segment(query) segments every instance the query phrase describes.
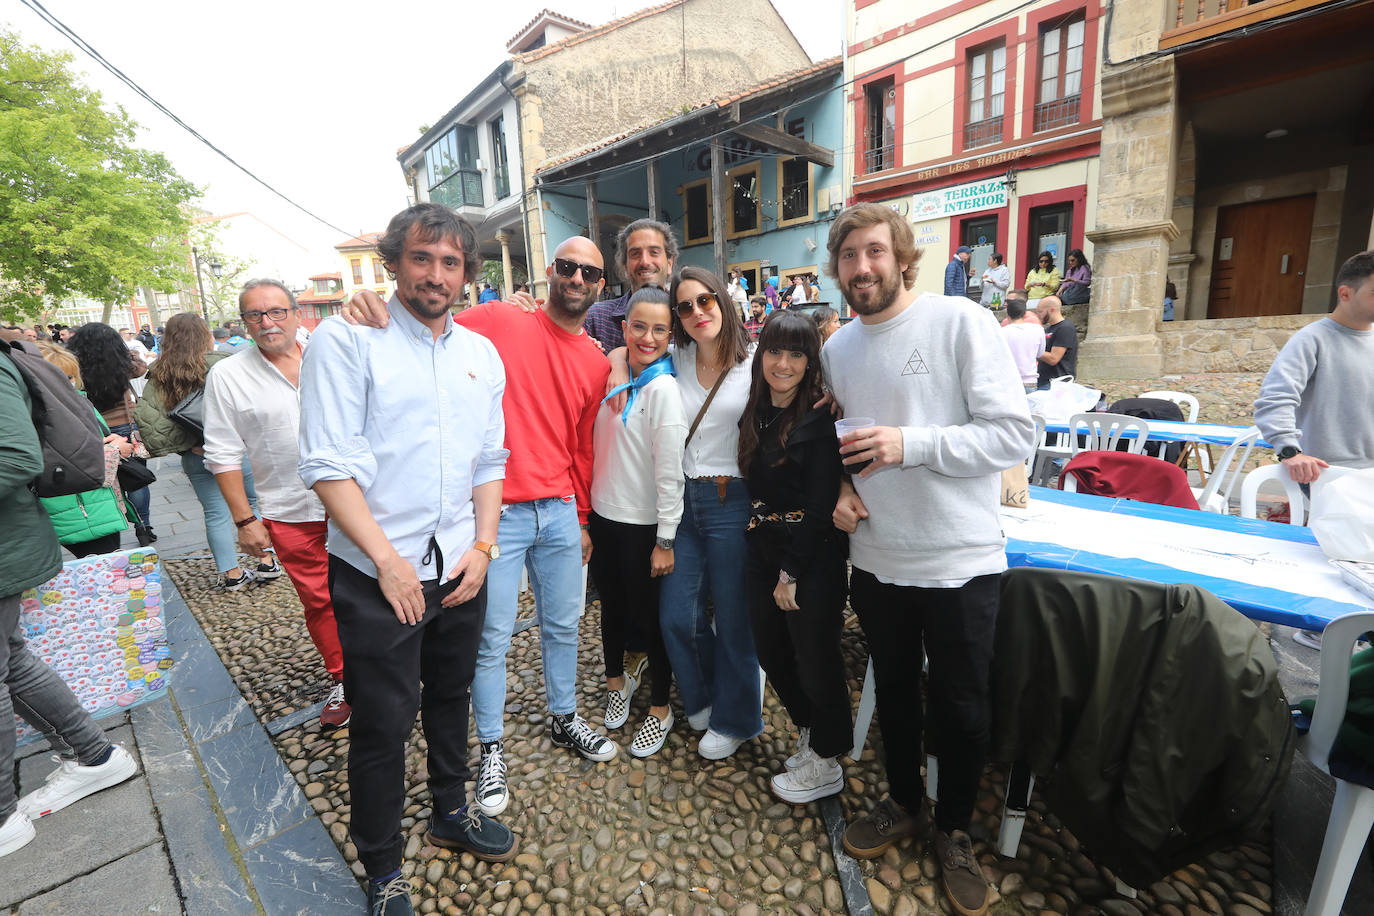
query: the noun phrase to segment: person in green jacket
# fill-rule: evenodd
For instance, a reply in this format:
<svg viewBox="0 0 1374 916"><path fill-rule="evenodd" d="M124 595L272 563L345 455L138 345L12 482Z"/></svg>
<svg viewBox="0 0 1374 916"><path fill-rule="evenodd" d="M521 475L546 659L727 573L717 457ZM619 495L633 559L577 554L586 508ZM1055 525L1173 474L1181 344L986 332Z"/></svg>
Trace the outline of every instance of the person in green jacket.
<svg viewBox="0 0 1374 916"><path fill-rule="evenodd" d="M123 499L116 476L120 458L131 456L134 450L134 444L123 437L111 433L103 418L92 406L102 429L105 433L106 465L105 486L78 494L39 499L51 518L60 543L76 558L118 551L122 534L137 517ZM79 362L68 351L49 342L39 342L37 346L39 354L47 361L62 370L78 391L82 390Z"/></svg>
<svg viewBox="0 0 1374 916"><path fill-rule="evenodd" d="M137 772L136 760L121 746L111 744L62 679L27 649L19 622L22 592L50 580L62 567L59 543L48 515L29 486L43 469L43 456L31 416L32 403L22 378L8 355L0 356L0 426L7 434L0 438L0 775L0 858L26 845L36 835L32 820L63 808L95 792L127 780ZM44 733L62 761L37 790L17 799L13 774L16 734L12 724L15 712Z"/></svg>

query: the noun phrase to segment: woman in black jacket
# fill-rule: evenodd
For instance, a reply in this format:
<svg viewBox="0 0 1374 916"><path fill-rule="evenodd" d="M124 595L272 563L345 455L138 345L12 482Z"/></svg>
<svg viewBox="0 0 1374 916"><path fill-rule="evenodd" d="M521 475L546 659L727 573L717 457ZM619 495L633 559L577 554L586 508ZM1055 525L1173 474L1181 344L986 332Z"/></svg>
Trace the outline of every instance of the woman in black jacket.
<svg viewBox="0 0 1374 916"><path fill-rule="evenodd" d="M748 533L748 599L758 659L800 733L800 748L772 780L773 793L787 802L803 803L841 792L844 772L838 759L850 745L852 722L840 646L847 587L847 540L831 523L843 471L833 422L828 409L813 407L823 396L820 338L814 322L806 315L778 309L766 321L754 356L752 386L741 424L738 463L746 478L752 505Z"/></svg>

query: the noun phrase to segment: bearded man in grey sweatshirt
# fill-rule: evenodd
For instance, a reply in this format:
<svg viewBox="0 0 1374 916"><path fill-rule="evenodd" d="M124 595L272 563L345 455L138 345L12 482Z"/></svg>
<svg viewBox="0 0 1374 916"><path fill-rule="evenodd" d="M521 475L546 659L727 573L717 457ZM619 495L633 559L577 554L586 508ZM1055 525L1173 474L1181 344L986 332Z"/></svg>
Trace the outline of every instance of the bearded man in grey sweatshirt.
<svg viewBox="0 0 1374 916"><path fill-rule="evenodd" d="M918 254L909 224L888 207L865 202L846 209L832 226L828 240L829 270L859 320L839 330L821 351L827 378L846 417L872 417L877 425L847 435L840 447L847 466L862 472L844 482L834 516L836 527L849 532L852 564L851 603L866 634L875 673L877 709L891 794L846 829L844 844L852 856L874 859L896 842L925 828L928 817L920 772L923 726L920 686L922 650L929 659L929 713L939 737L940 775L935 812L937 853L946 894L959 914L979 916L987 910L988 888L967 832L989 741L989 675L1005 543L999 516L1000 472L1026 459L1033 447L1034 427L1014 361L992 314L966 298L913 292Z"/></svg>

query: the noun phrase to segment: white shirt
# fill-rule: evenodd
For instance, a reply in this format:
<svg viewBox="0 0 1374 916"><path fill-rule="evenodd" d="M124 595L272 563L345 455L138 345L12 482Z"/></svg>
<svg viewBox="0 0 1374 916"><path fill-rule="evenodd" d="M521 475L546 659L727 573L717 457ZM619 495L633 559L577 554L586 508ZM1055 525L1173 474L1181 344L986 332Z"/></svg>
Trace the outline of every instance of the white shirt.
<svg viewBox="0 0 1374 916"><path fill-rule="evenodd" d="M317 496L303 483L298 472L300 396L298 389L255 346L217 362L207 377L205 397L205 464L214 474L239 471L245 454L250 461L261 517L284 522L312 522L325 520L325 509Z"/></svg>
<svg viewBox="0 0 1374 916"><path fill-rule="evenodd" d="M741 477L737 459L739 430L738 425L746 404L751 384L751 359L747 358L727 371L725 379L687 446L683 457L683 472L687 478L724 476ZM675 348L673 355L683 409L689 429L710 391L698 381L696 369L696 343L683 348Z"/></svg>
<svg viewBox="0 0 1374 916"><path fill-rule="evenodd" d="M325 319L312 334L301 371L300 476L308 486L322 480L357 480L370 511L400 556L413 565L421 581L444 580L451 568L476 539L472 488L504 477L508 450L503 447L505 431L502 402L506 379L503 365L491 341L450 321L438 339L393 296L387 305L392 320L384 330L348 325L338 316ZM375 563L330 520L328 552L375 579ZM430 542L436 541L443 555L443 568L438 567Z"/></svg>
<svg viewBox="0 0 1374 916"><path fill-rule="evenodd" d="M638 392L626 423L619 412L606 403L600 407L595 423L595 454L590 506L597 514L612 521L636 525L657 525L657 537L673 540L683 512L684 481L682 468L683 446L690 420L684 414L676 379L665 375L654 378Z"/></svg>
<svg viewBox="0 0 1374 916"><path fill-rule="evenodd" d="M1001 328L1023 384L1030 385L1036 384L1038 376L1038 357L1045 352L1045 332L1042 326L1024 322L1013 322Z"/></svg>
<svg viewBox="0 0 1374 916"><path fill-rule="evenodd" d="M791 296L789 302L794 305L805 304L809 303L809 288L804 284L798 284L793 286Z"/></svg>

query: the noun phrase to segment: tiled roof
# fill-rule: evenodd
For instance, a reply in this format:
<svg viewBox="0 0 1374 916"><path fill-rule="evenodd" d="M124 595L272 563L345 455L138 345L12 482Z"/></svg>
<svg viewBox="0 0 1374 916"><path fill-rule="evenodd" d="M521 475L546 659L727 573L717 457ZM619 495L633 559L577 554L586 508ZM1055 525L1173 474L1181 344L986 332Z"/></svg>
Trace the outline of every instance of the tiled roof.
<svg viewBox="0 0 1374 916"><path fill-rule="evenodd" d="M522 62L531 62L586 40L600 36L631 23L683 4L687 0L670 0L665 3L643 9L631 14L565 38L554 43L522 54L515 55L515 59Z"/></svg>
<svg viewBox="0 0 1374 916"><path fill-rule="evenodd" d="M362 232L335 245L336 250L359 248L375 248L384 233L378 232Z"/></svg>
<svg viewBox="0 0 1374 916"><path fill-rule="evenodd" d="M548 16L555 17L559 20L588 29L594 28L590 23L583 22L574 18L547 8L544 8L532 19L508 40L507 47L525 33L543 17Z"/></svg>
<svg viewBox="0 0 1374 916"><path fill-rule="evenodd" d="M342 278L341 273L337 272L332 273L324 273L310 276L308 279L313 281L324 279L326 280L331 279L336 281L342 283Z"/></svg>
<svg viewBox="0 0 1374 916"><path fill-rule="evenodd" d="M694 107L683 113L666 116L649 123L603 139L583 149L548 162L536 169L536 174L582 157L641 133L650 131L659 124L712 108L721 108L810 77L829 68L839 69L842 63L841 57L835 56L790 72L776 75L764 82L735 92L729 95L715 97Z"/></svg>

